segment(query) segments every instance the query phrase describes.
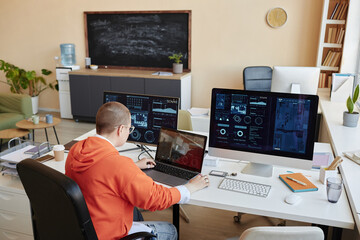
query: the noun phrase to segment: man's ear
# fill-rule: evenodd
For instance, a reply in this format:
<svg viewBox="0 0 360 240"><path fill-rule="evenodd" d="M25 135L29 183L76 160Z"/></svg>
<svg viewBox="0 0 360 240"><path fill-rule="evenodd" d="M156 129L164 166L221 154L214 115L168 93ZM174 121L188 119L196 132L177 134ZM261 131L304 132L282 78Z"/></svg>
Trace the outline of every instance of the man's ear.
<svg viewBox="0 0 360 240"><path fill-rule="evenodd" d="M123 127L123 126L122 125L120 126L116 129L116 133L119 137L122 131Z"/></svg>

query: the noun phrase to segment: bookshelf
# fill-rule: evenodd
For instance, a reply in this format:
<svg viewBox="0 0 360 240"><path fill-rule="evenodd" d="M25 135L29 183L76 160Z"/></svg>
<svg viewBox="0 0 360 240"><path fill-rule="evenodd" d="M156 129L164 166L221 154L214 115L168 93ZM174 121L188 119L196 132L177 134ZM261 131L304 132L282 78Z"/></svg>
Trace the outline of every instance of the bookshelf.
<svg viewBox="0 0 360 240"><path fill-rule="evenodd" d="M340 72L341 68L342 58L346 29L346 25L347 15L349 7L349 0L324 0L322 20L318 51L317 60L317 67L320 67L321 73L320 71L319 88L331 88L331 81L332 73Z"/></svg>

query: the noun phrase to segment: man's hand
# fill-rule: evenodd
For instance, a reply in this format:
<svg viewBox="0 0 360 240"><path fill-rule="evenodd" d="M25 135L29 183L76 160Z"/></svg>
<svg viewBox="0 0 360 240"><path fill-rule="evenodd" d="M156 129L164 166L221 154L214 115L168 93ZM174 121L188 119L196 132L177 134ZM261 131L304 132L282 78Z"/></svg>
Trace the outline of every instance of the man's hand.
<svg viewBox="0 0 360 240"><path fill-rule="evenodd" d="M185 187L187 187L190 193L192 193L202 189L208 186L209 186L209 180L207 175L202 175L200 174L198 175L192 179L186 184L185 183Z"/></svg>
<svg viewBox="0 0 360 240"><path fill-rule="evenodd" d="M142 158L142 159L134 163L141 169L144 169L153 168L156 164L154 160L149 158Z"/></svg>

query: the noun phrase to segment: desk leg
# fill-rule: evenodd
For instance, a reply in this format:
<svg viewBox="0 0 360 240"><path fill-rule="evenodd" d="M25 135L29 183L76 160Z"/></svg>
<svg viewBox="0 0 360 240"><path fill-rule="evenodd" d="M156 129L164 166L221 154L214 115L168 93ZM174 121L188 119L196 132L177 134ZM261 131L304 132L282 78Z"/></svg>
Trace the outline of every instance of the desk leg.
<svg viewBox="0 0 360 240"><path fill-rule="evenodd" d="M48 137L47 131L46 128L44 128L46 137L46 141L49 142Z"/></svg>
<svg viewBox="0 0 360 240"><path fill-rule="evenodd" d="M53 126L53 128L57 141L58 144L60 144L56 131L55 126Z"/></svg>
<svg viewBox="0 0 360 240"><path fill-rule="evenodd" d="M32 129L32 139L34 144L35 140L35 131L34 133L35 129Z"/></svg>
<svg viewBox="0 0 360 240"><path fill-rule="evenodd" d="M323 231L324 235L324 239L326 240L328 237L328 233L329 227L324 225L314 224L312 224L312 226L316 226L318 227Z"/></svg>
<svg viewBox="0 0 360 240"><path fill-rule="evenodd" d="M334 227L333 226L332 236L332 240L334 240L341 239L342 235L342 228Z"/></svg>
<svg viewBox="0 0 360 240"><path fill-rule="evenodd" d="M180 239L180 235L179 222L179 204L174 204L173 207L173 224L176 228L178 233L178 239Z"/></svg>

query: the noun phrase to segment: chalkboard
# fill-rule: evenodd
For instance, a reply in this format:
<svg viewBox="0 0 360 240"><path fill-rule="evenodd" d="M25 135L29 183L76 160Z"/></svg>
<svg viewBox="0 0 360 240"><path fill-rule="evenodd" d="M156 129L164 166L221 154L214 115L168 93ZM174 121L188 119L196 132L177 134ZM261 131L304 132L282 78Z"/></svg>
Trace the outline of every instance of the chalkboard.
<svg viewBox="0 0 360 240"><path fill-rule="evenodd" d="M190 70L191 28L191 11L143 11L141 12L84 12L85 22L85 30L87 43L87 56L91 58L91 63L102 67L152 69L172 69L172 62L168 57L174 53L181 53L183 56L182 61L184 70Z"/></svg>

